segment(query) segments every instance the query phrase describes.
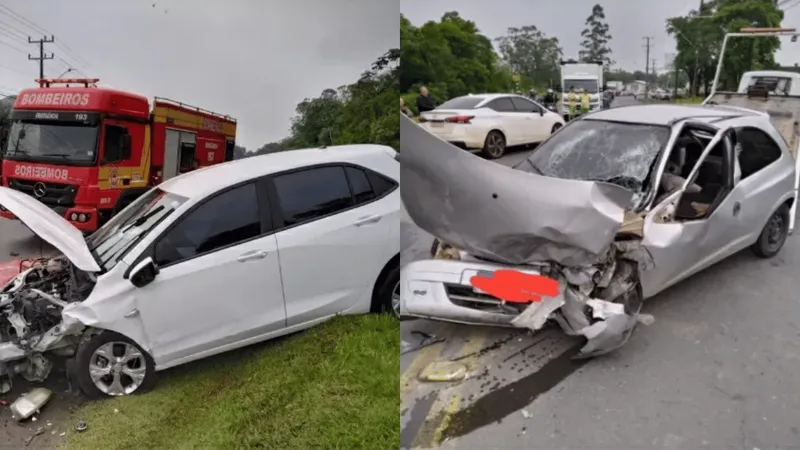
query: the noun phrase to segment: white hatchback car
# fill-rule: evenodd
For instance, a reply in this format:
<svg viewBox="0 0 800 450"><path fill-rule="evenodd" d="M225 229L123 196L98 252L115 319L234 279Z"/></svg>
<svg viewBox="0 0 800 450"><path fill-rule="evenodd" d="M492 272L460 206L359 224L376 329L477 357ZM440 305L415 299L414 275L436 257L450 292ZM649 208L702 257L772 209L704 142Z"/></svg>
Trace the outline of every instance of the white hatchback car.
<svg viewBox="0 0 800 450"><path fill-rule="evenodd" d="M0 379L17 374L36 381L46 377L51 363L44 355L59 351L75 354L74 374L82 390L91 397L124 395L144 390L154 384L153 372L311 327L339 314L357 314L383 310L399 311L400 166L394 149L376 145L356 145L277 153L240 160L194 171L166 181L145 194L88 238L53 211L30 196L0 187L0 203L42 238L62 252L64 256L38 261L0 289Z"/></svg>
<svg viewBox="0 0 800 450"><path fill-rule="evenodd" d="M541 143L565 124L564 119L558 114L523 96L511 94L478 94L457 97L447 101L432 111L421 113L419 122L424 129L444 140L461 148L472 151L481 151L484 156L491 159L499 158L504 155L507 147Z"/></svg>

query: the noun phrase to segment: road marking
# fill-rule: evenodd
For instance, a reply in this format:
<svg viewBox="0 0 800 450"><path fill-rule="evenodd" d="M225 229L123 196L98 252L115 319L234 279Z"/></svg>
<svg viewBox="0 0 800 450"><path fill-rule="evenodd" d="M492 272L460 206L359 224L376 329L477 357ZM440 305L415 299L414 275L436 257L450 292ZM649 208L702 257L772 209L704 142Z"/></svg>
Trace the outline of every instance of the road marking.
<svg viewBox="0 0 800 450"><path fill-rule="evenodd" d="M445 387L438 393L438 397L431 407L423 425L414 440L413 448L438 448L443 434L450 422L454 414L458 411L458 407L461 400L460 389L464 384L466 380L449 388ZM466 366L470 375L477 369L477 359L482 348L483 350L488 334L488 327L478 327L468 328L463 331L469 331L468 341L464 342L456 355L452 359L458 358L462 355L470 355L458 361Z"/></svg>
<svg viewBox="0 0 800 450"><path fill-rule="evenodd" d="M439 343L434 344L419 350L409 366L402 374L400 380L400 392L401 396L411 389L416 378L424 367L437 359L446 346L454 330L454 326L450 324L443 324L436 336L444 339L444 341Z"/></svg>

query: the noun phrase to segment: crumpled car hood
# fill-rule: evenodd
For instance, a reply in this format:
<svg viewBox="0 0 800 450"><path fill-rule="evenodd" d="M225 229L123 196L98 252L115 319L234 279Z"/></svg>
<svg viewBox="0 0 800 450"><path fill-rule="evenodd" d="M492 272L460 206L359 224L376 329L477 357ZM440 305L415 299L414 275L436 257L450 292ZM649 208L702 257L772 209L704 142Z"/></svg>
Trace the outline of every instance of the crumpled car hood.
<svg viewBox="0 0 800 450"><path fill-rule="evenodd" d="M506 264L524 264L549 260L566 266L583 266L597 263L608 249L623 221L625 211L631 204L633 193L621 187L606 183L550 178L512 169L464 151L427 132L403 115L401 121L401 196L410 216L419 227L442 240L475 256Z"/></svg>
<svg viewBox="0 0 800 450"><path fill-rule="evenodd" d="M100 272L101 269L91 253L82 232L54 211L31 196L5 187L0 186L0 204L12 213L38 236L56 248L78 268L88 272Z"/></svg>

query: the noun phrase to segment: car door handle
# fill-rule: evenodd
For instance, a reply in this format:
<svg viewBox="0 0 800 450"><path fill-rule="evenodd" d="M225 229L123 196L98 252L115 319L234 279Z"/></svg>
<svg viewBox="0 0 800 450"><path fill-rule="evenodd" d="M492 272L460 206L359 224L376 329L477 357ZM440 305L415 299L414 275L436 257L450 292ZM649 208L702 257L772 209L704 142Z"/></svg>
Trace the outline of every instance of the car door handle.
<svg viewBox="0 0 800 450"><path fill-rule="evenodd" d="M124 315L124 317L128 318L132 318L135 317L139 315L139 311L138 309L134 309Z"/></svg>
<svg viewBox="0 0 800 450"><path fill-rule="evenodd" d="M741 207L741 203L739 202L735 202L733 206L733 216L738 216L739 212L740 214Z"/></svg>
<svg viewBox="0 0 800 450"><path fill-rule="evenodd" d="M382 217L379 215L373 215L371 216L365 216L357 219L354 223L356 226L360 226L368 224L376 223L380 221Z"/></svg>
<svg viewBox="0 0 800 450"><path fill-rule="evenodd" d="M269 252L256 250L242 254L237 259L238 262L246 262L264 259L268 256Z"/></svg>

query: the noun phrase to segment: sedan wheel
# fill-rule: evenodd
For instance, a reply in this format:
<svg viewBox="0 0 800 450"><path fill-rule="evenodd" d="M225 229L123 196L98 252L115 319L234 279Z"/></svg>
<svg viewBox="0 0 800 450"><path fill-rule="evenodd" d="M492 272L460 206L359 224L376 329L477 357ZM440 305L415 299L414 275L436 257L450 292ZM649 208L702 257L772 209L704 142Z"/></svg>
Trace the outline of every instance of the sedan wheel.
<svg viewBox="0 0 800 450"><path fill-rule="evenodd" d="M392 292L391 304L392 308L392 312L395 317L399 319L400 317L400 282L398 281L395 286Z"/></svg>
<svg viewBox="0 0 800 450"><path fill-rule="evenodd" d="M502 133L498 131L492 131L486 136L483 152L488 159L498 159L504 155L506 147L506 140Z"/></svg>
<svg viewBox="0 0 800 450"><path fill-rule="evenodd" d="M125 337L116 333L108 332L102 332L81 345L76 356L76 364L74 369L82 391L90 397L95 398L106 396L122 396L145 391L151 387L154 382L154 365L149 355L133 342Z"/></svg>
<svg viewBox="0 0 800 450"><path fill-rule="evenodd" d="M788 236L790 210L787 205L781 205L768 220L757 241L752 248L753 252L758 256L764 258L770 258L776 255L782 248Z"/></svg>
<svg viewBox="0 0 800 450"><path fill-rule="evenodd" d="M551 134L553 134L557 131L562 127L562 124L559 123L555 123L552 128L551 130Z"/></svg>

